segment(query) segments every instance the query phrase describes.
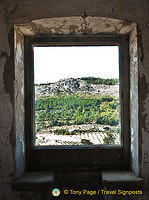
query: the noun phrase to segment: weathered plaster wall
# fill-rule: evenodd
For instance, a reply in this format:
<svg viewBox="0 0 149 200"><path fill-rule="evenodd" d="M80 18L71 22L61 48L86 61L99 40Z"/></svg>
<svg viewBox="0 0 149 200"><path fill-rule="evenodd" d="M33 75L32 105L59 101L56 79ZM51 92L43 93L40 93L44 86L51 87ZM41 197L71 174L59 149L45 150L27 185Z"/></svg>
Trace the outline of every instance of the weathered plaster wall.
<svg viewBox="0 0 149 200"><path fill-rule="evenodd" d="M142 149L143 149L142 153L143 163L142 161L143 174L145 178L145 185L148 189L149 185L149 55L149 26L147 25L142 25L141 27L140 25L141 32L143 49L142 56L142 65L143 69L140 73L140 82L143 91L139 94L143 97L141 98L142 112L142 121L139 122L142 124L140 124L142 136Z"/></svg>
<svg viewBox="0 0 149 200"><path fill-rule="evenodd" d="M27 35L41 35L39 34L46 35L72 35L70 34L80 35L89 34L87 35L104 34L114 34L118 35L127 33L128 35L134 27L136 25L120 20L101 17L92 17L88 16L84 17L77 17L71 16L73 17L50 18L49 18L38 20L34 20L30 23L18 24L16 26L24 36Z"/></svg>
<svg viewBox="0 0 149 200"><path fill-rule="evenodd" d="M15 156L16 160L15 164L16 172L16 177L20 176L23 172L24 170L24 166L25 158L24 160L25 154L25 147L24 140L25 142L24 131L24 85L24 37L22 33L18 30L16 31L14 31L14 56L14 62L15 66L14 71L15 76L14 83L14 115L15 119L14 123L15 139Z"/></svg>
<svg viewBox="0 0 149 200"><path fill-rule="evenodd" d="M86 13L89 16L95 16L106 17L131 21L141 23L148 23L148 16L149 4L147 0L140 1L132 0L124 0L126 1L120 0L121 1L115 0L111 1L103 0L92 0L94 1L86 0L80 0L78 4L78 0L69 0L71 1L63 0L64 1L58 0L45 0L39 1L41 0L36 0L36 2L32 0L22 0L20 3L20 0L4 0L5 4L5 11L7 11L7 13L11 15L11 20L14 20L20 23L21 22L25 22L36 19L42 19L51 17L55 17L78 16L82 16Z"/></svg>
<svg viewBox="0 0 149 200"><path fill-rule="evenodd" d="M9 0L0 1L0 199L4 200L7 199L16 199L20 200L29 199L40 199L39 195L37 196L33 193L21 193L11 190L11 180L14 176L15 169L14 152L14 147L15 139L14 134L16 130L15 127L14 122L17 116L15 112L16 106L15 108L14 100L21 91L16 92L16 80L13 59L13 25L17 23L23 23L46 18L76 16L80 16L80 21L77 28L74 26L69 27L72 34L75 30L79 35L81 29L86 33L91 33L90 18L87 18L85 22L84 20L86 16L94 16L107 17L124 20L125 22L138 23L139 39L138 43L139 47L139 70L138 74L139 110L139 127L140 149L142 146L142 155L139 155L142 168L142 174L145 179L146 187L149 187L149 132L149 56L148 58L149 51L149 18L148 14L149 8L149 2L145 0L141 1L131 0L120 1L116 0L111 1L101 0L80 0L79 2L76 0L65 1L57 0L35 0L37 1L29 0L24 1L16 0L11 1ZM23 129L23 125L20 125L17 130L20 133ZM22 149L21 138L17 138ZM98 30L98 24L95 23L94 28ZM55 28L52 33L59 33ZM23 86L21 80L17 82ZM21 114L23 116L23 109ZM140 159L143 158L143 161Z"/></svg>
<svg viewBox="0 0 149 200"><path fill-rule="evenodd" d="M13 78L13 74L9 77L8 77L6 73L12 72L13 67L14 66L9 64L10 56L10 45L8 40L9 36L9 32L10 30L8 24L6 21L4 6L3 8L1 4L0 9L0 61L0 199L11 199L11 197L16 197L15 192L12 191L10 185L10 181L13 176L14 170L14 161L13 146L12 142L13 138L13 124L12 126L13 118L13 101L12 103L13 96L10 97L10 93L9 89L10 83L13 83L13 81L12 76ZM6 65L10 66L7 69ZM12 79L12 81L7 79L9 78ZM4 82L4 78L8 78L6 79Z"/></svg>
<svg viewBox="0 0 149 200"><path fill-rule="evenodd" d="M130 51L129 56L130 54L130 123L131 141L131 151L130 151L132 159L131 163L133 171L135 172L135 174L139 175L139 159L139 153L138 148L139 144L138 143L139 139L138 134L138 96L138 55L137 36L137 30L135 26L134 28L130 34L130 40L129 45Z"/></svg>

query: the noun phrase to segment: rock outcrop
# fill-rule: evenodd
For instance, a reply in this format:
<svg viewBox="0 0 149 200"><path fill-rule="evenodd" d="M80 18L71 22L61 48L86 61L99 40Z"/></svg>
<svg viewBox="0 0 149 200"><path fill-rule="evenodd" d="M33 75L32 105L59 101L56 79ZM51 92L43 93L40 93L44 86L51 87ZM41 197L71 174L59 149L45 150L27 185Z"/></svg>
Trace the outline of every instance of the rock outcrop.
<svg viewBox="0 0 149 200"><path fill-rule="evenodd" d="M119 94L119 86L117 85L110 85L94 84L90 84L85 81L78 78L77 79L73 78L66 78L68 79L63 79L58 81L54 83L44 84L36 85L35 88L35 92L36 96L53 96L64 92L67 94L75 93L79 92L87 94L96 94L109 95L118 96Z"/></svg>

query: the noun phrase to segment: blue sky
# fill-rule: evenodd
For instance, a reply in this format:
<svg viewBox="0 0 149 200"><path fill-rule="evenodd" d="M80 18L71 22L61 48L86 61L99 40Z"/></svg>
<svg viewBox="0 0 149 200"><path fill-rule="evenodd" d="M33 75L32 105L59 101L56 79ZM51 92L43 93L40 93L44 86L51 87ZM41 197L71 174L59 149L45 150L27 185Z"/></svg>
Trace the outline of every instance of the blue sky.
<svg viewBox="0 0 149 200"><path fill-rule="evenodd" d="M118 46L89 46L85 47L85 46L78 47L34 47L34 65L35 83L42 83L55 82L61 79L68 78L76 78L92 76L94 77L109 78L119 78L119 65Z"/></svg>

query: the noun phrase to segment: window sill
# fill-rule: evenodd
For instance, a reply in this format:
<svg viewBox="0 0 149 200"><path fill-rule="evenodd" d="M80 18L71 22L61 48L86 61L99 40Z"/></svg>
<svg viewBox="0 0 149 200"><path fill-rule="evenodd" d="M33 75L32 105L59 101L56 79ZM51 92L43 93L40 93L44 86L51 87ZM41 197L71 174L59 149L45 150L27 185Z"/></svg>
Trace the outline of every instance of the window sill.
<svg viewBox="0 0 149 200"><path fill-rule="evenodd" d="M12 182L12 188L15 190L21 190L19 191L28 190L43 190L49 187L49 186L54 184L54 173L50 172L28 172L24 173L21 177L17 179Z"/></svg>
<svg viewBox="0 0 149 200"><path fill-rule="evenodd" d="M134 188L135 190L137 189L141 190L143 187L143 179L141 178L136 177L135 175L130 172L122 171L103 171L102 174L102 179L100 172L61 172L57 173L49 172L28 172L24 173L21 177L17 179L12 182L12 188L15 190L44 190L49 188L50 187L60 185L60 184L64 186L65 185L70 186L73 184L74 186L79 184L83 186L84 184L87 185L94 187L94 186L97 187L102 186L102 188L106 187L107 188L114 189L121 188L129 190Z"/></svg>
<svg viewBox="0 0 149 200"><path fill-rule="evenodd" d="M119 189L119 188L128 190L131 189L136 189L141 190L143 187L143 183L144 183L143 179L136 176L131 172L123 171L103 171L102 174L102 187L104 187L112 189Z"/></svg>

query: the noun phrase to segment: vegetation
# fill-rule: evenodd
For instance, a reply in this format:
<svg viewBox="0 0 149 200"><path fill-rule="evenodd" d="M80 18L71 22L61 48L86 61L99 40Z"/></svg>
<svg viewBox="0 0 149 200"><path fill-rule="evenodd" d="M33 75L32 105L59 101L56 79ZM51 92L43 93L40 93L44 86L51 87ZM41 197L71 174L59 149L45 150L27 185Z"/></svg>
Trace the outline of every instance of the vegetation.
<svg viewBox="0 0 149 200"><path fill-rule="evenodd" d="M115 144L115 140L116 138L112 131L114 131L110 128L109 130L105 131L106 136L104 137L103 141L105 145L114 144Z"/></svg>
<svg viewBox="0 0 149 200"><path fill-rule="evenodd" d="M81 96L74 94L70 95L66 95L58 96L50 97L52 96L46 97L41 97L36 98L35 105L36 110L35 114L36 122L36 131L38 132L44 128L49 128L55 126L71 125L92 124L100 124L116 126L119 124L119 101L116 97L108 96L103 96L97 97L90 95L83 95ZM62 130L57 130L57 133L66 134L76 134L77 132L78 131L71 133L68 132L70 131L61 129ZM86 130L81 130L84 131ZM92 131L94 130L89 130Z"/></svg>
<svg viewBox="0 0 149 200"><path fill-rule="evenodd" d="M76 129L72 131L69 131L67 127L65 128L63 128L54 130L54 133L64 135L80 135L82 133L86 133L97 132L100 130L96 128L97 129L93 128L89 129Z"/></svg>
<svg viewBox="0 0 149 200"><path fill-rule="evenodd" d="M84 78L80 78L80 79L85 81L90 84L97 84L112 85L118 85L119 83L119 79L114 78L116 79L105 79L101 78L89 77L82 77Z"/></svg>

